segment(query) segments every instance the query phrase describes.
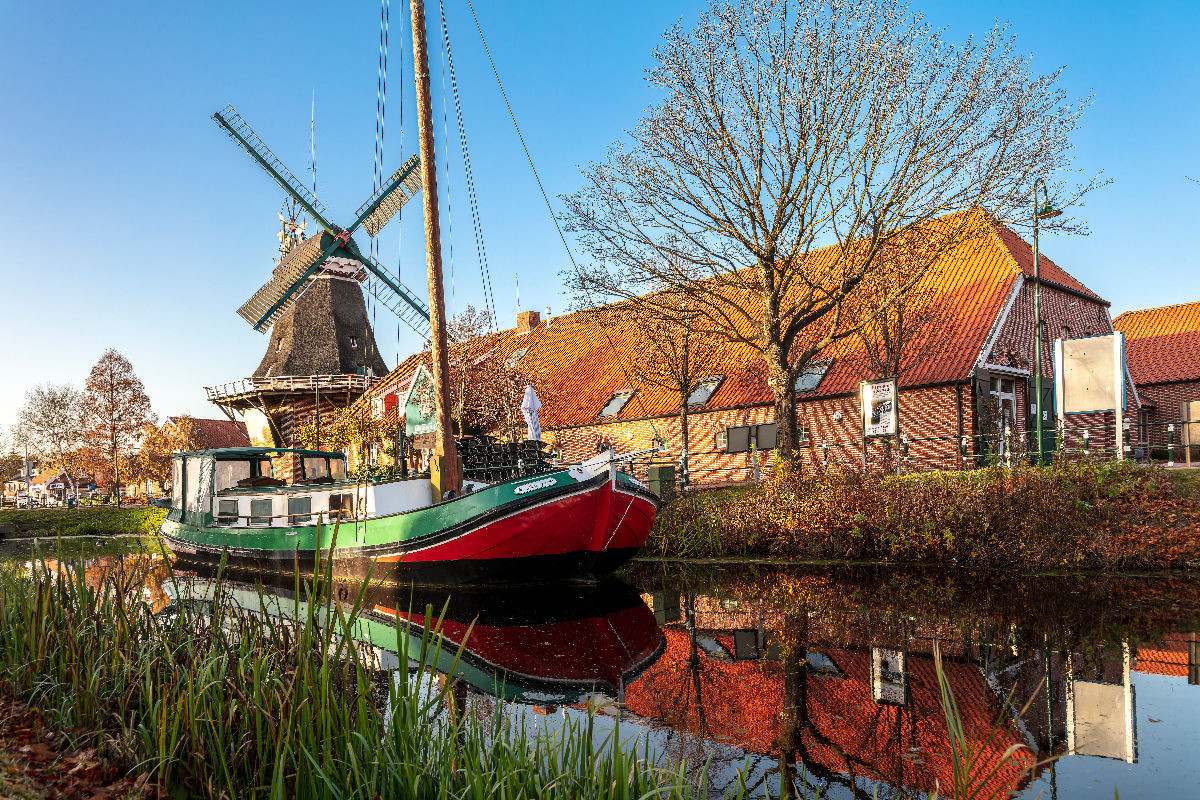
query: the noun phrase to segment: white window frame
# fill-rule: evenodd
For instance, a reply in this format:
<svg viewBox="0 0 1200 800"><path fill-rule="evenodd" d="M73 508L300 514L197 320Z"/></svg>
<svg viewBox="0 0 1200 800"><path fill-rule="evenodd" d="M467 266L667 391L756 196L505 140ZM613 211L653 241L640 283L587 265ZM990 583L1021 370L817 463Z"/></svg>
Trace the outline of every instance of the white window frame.
<svg viewBox="0 0 1200 800"><path fill-rule="evenodd" d="M636 392L636 390L620 390L613 393L610 397L604 404L597 415L598 418L614 418L618 416ZM612 411L605 413L607 409L619 400L621 401Z"/></svg>

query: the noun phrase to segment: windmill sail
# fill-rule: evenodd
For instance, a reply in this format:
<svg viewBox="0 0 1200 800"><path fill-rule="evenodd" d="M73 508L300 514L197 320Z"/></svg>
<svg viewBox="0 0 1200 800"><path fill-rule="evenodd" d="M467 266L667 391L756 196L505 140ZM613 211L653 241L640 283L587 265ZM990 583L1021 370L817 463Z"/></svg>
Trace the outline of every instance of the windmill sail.
<svg viewBox="0 0 1200 800"><path fill-rule="evenodd" d="M318 234L305 239L291 249L274 271L270 279L245 303L238 310L238 314L258 330L266 330L295 301L296 293L286 298L288 292L320 259L323 249L321 245L322 236Z"/></svg>
<svg viewBox="0 0 1200 800"><path fill-rule="evenodd" d="M227 105L223 110L214 114L212 118L233 141L246 152L327 231L333 232L333 226L326 220L327 211L313 193L301 183L275 155L231 105Z"/></svg>
<svg viewBox="0 0 1200 800"><path fill-rule="evenodd" d="M356 215L361 219L366 215L362 225L373 239L407 201L412 198L421 187L421 176L417 168L420 162L420 155L412 155L391 177L381 188L358 209Z"/></svg>

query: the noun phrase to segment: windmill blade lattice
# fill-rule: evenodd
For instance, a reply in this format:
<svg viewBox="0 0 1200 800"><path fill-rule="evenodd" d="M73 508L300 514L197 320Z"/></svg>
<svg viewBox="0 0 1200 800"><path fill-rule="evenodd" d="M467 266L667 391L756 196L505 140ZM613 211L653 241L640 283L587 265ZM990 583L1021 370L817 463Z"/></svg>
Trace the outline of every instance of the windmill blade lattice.
<svg viewBox="0 0 1200 800"><path fill-rule="evenodd" d="M227 105L223 110L214 114L212 118L238 146L244 150L306 210L312 215L315 221L331 233L336 232L333 226L326 220L327 211L314 194L305 187L294 175L273 153L231 105Z"/></svg>
<svg viewBox="0 0 1200 800"><path fill-rule="evenodd" d="M275 270L271 278L247 301L236 312L259 331L264 330L272 325L275 321L296 299L295 292L288 296L289 291L320 261L323 250L321 243L322 237L319 232L292 248Z"/></svg>
<svg viewBox="0 0 1200 800"><path fill-rule="evenodd" d="M382 266L370 256L366 256L368 269L372 272L363 285L365 290L378 302L387 308L416 333L428 342L430 335L429 310L426 304L410 291L399 295L380 277L387 273ZM388 282L395 281L393 277Z"/></svg>
<svg viewBox="0 0 1200 800"><path fill-rule="evenodd" d="M421 189L421 176L417 168L420 162L419 155L414 154L389 179L383 186L357 210L356 214L361 219L365 212L369 212L362 224L373 239L401 208L409 200Z"/></svg>

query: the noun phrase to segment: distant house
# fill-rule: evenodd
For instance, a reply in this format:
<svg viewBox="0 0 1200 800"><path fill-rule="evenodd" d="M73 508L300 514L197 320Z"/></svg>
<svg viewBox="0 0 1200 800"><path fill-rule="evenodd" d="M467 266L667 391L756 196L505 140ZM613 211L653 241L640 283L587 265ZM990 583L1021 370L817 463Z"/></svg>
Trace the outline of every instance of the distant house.
<svg viewBox="0 0 1200 800"><path fill-rule="evenodd" d="M168 417L164 425L178 428L182 420L189 420L193 434L204 449L212 449L250 446L251 442L244 422L235 422L228 419L212 419L178 416Z"/></svg>
<svg viewBox="0 0 1200 800"><path fill-rule="evenodd" d="M1200 301L1176 305L1126 312L1114 319L1114 327L1125 333L1127 365L1143 405L1140 421L1143 431L1141 438L1157 449L1165 447L1170 437L1167 426L1181 421L1181 402L1200 401ZM1176 423L1173 440L1177 445L1181 440L1181 430Z"/></svg>
<svg viewBox="0 0 1200 800"><path fill-rule="evenodd" d="M57 465L47 465L32 478L30 484L30 497L41 504L51 501L62 501L74 496L72 480L65 469ZM107 488L94 490L89 487L96 485L96 479L85 470L81 470L75 475L74 486L78 489L79 497L89 497L106 493Z"/></svg>
<svg viewBox="0 0 1200 800"><path fill-rule="evenodd" d="M1033 404L1035 283L1031 245L1006 226L991 222L985 234L945 254L917 287L942 316L931 331L929 352L899 378L899 428L911 439L905 450L906 469L977 466L986 455L1035 450ZM510 359L538 385L544 441L555 444L566 461L585 459L610 446L620 453L648 448L657 434L677 457L681 449L677 393L639 381L628 368L645 346L643 330L618 304L548 319L528 310L518 316L517 326L492 335L493 357ZM752 429L762 451L774 447L774 405L760 356L748 345L721 341L714 373L699 380L688 420L693 481L733 482L751 478L755 462L770 463L770 454L754 455L729 444ZM802 438L801 463L856 466L895 455L878 441L864 446L858 382L865 377L862 343L848 338L824 351L796 381ZM1041 260L1043 338L1042 359L1046 449L1055 449L1052 340L1112 333L1109 303L1043 254ZM1114 451L1116 415L1111 412L1072 415L1065 420L1067 445L1080 448L1084 429L1090 428L1091 449ZM354 414L368 406L378 415L410 386L421 355L407 358L358 402ZM1126 414L1137 414L1137 393L1130 391Z"/></svg>

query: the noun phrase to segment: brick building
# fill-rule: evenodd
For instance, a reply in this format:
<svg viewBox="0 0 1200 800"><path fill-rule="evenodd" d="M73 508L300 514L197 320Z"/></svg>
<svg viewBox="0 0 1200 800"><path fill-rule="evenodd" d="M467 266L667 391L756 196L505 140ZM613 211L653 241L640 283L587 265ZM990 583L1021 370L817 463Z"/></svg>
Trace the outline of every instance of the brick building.
<svg viewBox="0 0 1200 800"><path fill-rule="evenodd" d="M1006 226L989 223L985 233L944 255L917 288L939 312L938 324L929 330L930 352L899 377L899 430L909 438L903 450L873 439L864 446L858 389L861 379L873 377L865 368L861 342L849 338L823 352L796 384L804 440L800 455L805 468L823 464L891 469L902 451L905 469L958 468L979 464L989 453L1007 457L1033 449L1031 400L1034 348L1032 247ZM678 394L637 380L628 369L645 346L643 329L617 304L553 318L528 311L520 313L517 326L492 335L491 356L508 359L534 383L542 400L543 439L554 444L565 461L582 460L609 446L622 453L647 448L657 434L677 458L681 448ZM689 413L690 462L693 482L732 482L748 480L771 461L768 453L729 452L730 429L753 427L761 443L773 442L774 408L761 358L747 345L720 342L717 363ZM1109 304L1044 255L1042 261L1043 368L1048 448L1054 446L1052 339L1112 333ZM1079 444L1082 426L1094 426L1090 448L1113 451L1115 413L1069 416L1065 438L1070 446ZM414 354L366 394L362 403L403 393L411 381L420 356ZM1136 392L1129 392L1131 408L1137 410Z"/></svg>
<svg viewBox="0 0 1200 800"><path fill-rule="evenodd" d="M1114 328L1124 332L1126 339L1126 361L1141 400L1140 438L1157 451L1166 448L1170 437L1167 425L1175 424L1173 441L1177 445L1181 440L1181 403L1200 401L1200 301L1163 307L1126 312L1114 319ZM1183 459L1179 452L1174 452L1176 460Z"/></svg>

